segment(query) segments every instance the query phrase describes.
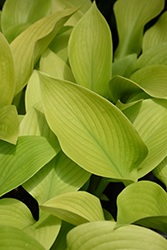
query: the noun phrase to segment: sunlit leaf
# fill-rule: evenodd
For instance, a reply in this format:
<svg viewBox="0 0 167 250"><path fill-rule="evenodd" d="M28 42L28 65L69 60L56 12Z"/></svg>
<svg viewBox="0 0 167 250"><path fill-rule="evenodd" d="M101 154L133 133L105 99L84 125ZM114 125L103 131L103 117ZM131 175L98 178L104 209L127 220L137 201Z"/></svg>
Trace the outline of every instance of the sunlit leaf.
<svg viewBox="0 0 167 250"><path fill-rule="evenodd" d="M135 223L141 225L147 226L151 228L158 229L166 234L167 234L167 196L166 192L162 188L162 187L157 184L153 182L147 181L142 181L132 184L127 187L118 195L117 202L118 211L117 220L117 224L118 226L126 224Z"/></svg>
<svg viewBox="0 0 167 250"><path fill-rule="evenodd" d="M166 185L167 188L167 157L165 157L165 159L153 170L153 174Z"/></svg>
<svg viewBox="0 0 167 250"><path fill-rule="evenodd" d="M27 249L28 250L45 250L45 248L35 240L31 237L25 233L21 230L10 226L4 225L0 225L0 236L1 234L0 241L0 249L7 250L16 249L23 250Z"/></svg>
<svg viewBox="0 0 167 250"><path fill-rule="evenodd" d="M137 168L140 163L147 156L147 150L145 146L129 121L117 108L105 99L87 89L75 84L46 76L41 73L39 73L41 84L42 95L46 118L51 129L58 137L62 150L74 161L79 165L88 171L97 175L119 179L136 180Z"/></svg>
<svg viewBox="0 0 167 250"><path fill-rule="evenodd" d="M143 39L143 43L142 47L143 51L144 52L154 46L162 43L167 42L167 36L166 32L167 26L167 11L165 11L160 17L156 23L149 29L145 32Z"/></svg>
<svg viewBox="0 0 167 250"><path fill-rule="evenodd" d="M83 191L80 191L76 192L72 192L64 194L62 194L53 198L40 206L41 209L56 216L61 219L65 221L74 225L78 225L89 221L93 221L104 220L104 218L103 211L101 206L100 201L97 197L93 195Z"/></svg>
<svg viewBox="0 0 167 250"><path fill-rule="evenodd" d="M40 56L44 51L63 25L68 19L77 9L77 8L73 9L69 9L52 14L41 19L33 24L27 29L18 36L11 44L11 48L13 52L15 62L16 70L16 84L15 95L25 86L32 72L34 64L36 63Z"/></svg>
<svg viewBox="0 0 167 250"><path fill-rule="evenodd" d="M87 172L78 166L73 162L66 156L61 151L57 156L28 181L22 185L24 186L23 187L34 197L38 200L39 204L41 204L45 202L58 195L65 193L77 191L79 188L83 186L90 176L90 173Z"/></svg>
<svg viewBox="0 0 167 250"><path fill-rule="evenodd" d="M41 71L51 76L62 79L68 80L74 82L76 82L75 81L74 77L70 68L61 58L51 51L52 50L47 49L42 55L40 61L40 71Z"/></svg>
<svg viewBox="0 0 167 250"><path fill-rule="evenodd" d="M14 105L8 105L1 108L0 109L0 139L8 142L14 144L16 144L18 138L19 128L19 121L17 111Z"/></svg>
<svg viewBox="0 0 167 250"><path fill-rule="evenodd" d="M0 107L4 106L5 105L10 105L12 101L14 95L15 87L15 67L12 53L9 45L2 33L0 32L0 75Z"/></svg>
<svg viewBox="0 0 167 250"><path fill-rule="evenodd" d="M18 138L17 144L16 146L0 140L0 160L1 164L0 169L0 196L6 193L20 185L30 178L46 164L55 156L57 152L52 147L44 137L36 136L23 136Z"/></svg>
<svg viewBox="0 0 167 250"><path fill-rule="evenodd" d="M49 249L50 247L53 243L60 229L61 225L61 221L57 218L55 216L49 215L46 213L41 213L38 221L34 220L30 211L27 206L23 203L15 199L7 198L0 200L0 217L1 225L11 226L19 229L23 231L39 242L41 245L45 247L45 249Z"/></svg>
<svg viewBox="0 0 167 250"><path fill-rule="evenodd" d="M99 94L106 97L108 96L108 83L111 78L112 52L112 46L111 33L108 25L104 18L97 8L94 1L94 3L92 6L74 28L70 37L69 42L69 61L75 77L78 84L90 89Z"/></svg>
<svg viewBox="0 0 167 250"><path fill-rule="evenodd" d="M17 35L18 35L27 28L33 23L40 19L49 14L51 6L51 0L47 1L43 0L23 0L25 1L19 0L6 0L3 6L2 17L2 30L5 36L10 43ZM12 37L13 34L17 34L13 36ZM19 30L20 32L17 31Z"/></svg>
<svg viewBox="0 0 167 250"><path fill-rule="evenodd" d="M143 31L145 24L155 17L161 12L164 7L165 0L146 0L148 1L142 0L117 0L114 6L114 11L116 19L117 27L119 38L119 44L115 53L115 58L117 59L124 56L135 53L139 54L141 50L142 45Z"/></svg>
<svg viewBox="0 0 167 250"><path fill-rule="evenodd" d="M67 250L91 250L98 249L109 250L114 250L118 249L123 250L131 249L132 250L136 249L145 250L166 250L166 241L163 237L156 233L148 229L137 226L131 225L122 227L115 230L114 229L116 223L108 221L99 221L95 222L87 223L78 226L73 229L68 233L67 238Z"/></svg>

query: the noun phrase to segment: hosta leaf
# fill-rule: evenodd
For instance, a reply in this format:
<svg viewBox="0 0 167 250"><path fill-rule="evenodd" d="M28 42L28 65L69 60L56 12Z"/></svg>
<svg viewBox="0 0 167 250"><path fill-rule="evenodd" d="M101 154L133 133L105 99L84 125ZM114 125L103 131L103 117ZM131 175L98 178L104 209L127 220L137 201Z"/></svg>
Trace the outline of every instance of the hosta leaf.
<svg viewBox="0 0 167 250"><path fill-rule="evenodd" d="M31 108L24 117L21 122L19 130L19 135L21 136L32 135L41 136L45 137L48 141L53 147L57 153L61 150L60 149L59 143L55 135L51 130L48 125L46 120L41 102L40 102L36 104Z"/></svg>
<svg viewBox="0 0 167 250"><path fill-rule="evenodd" d="M13 52L15 62L16 70L16 84L15 95L25 86L32 72L33 67L39 58L39 57L44 51L69 17L78 9L76 8L74 9L69 9L52 14L41 19L33 24L27 29L18 36L11 44L11 48Z"/></svg>
<svg viewBox="0 0 167 250"><path fill-rule="evenodd" d="M137 167L146 156L147 154L147 149L129 121L116 107L106 100L93 92L78 85L65 81L59 79L51 78L39 72L44 107L47 121L52 130L58 137L62 150L74 161L79 165L88 171L97 175L119 179L136 180L136 175Z"/></svg>
<svg viewBox="0 0 167 250"><path fill-rule="evenodd" d="M24 186L23 187L34 197L38 200L39 204L41 204L60 194L76 191L81 187L83 186L90 176L90 173L87 172L78 166L66 156L61 151L57 156L28 181L22 185Z"/></svg>
<svg viewBox="0 0 167 250"><path fill-rule="evenodd" d="M14 105L8 105L1 108L0 109L0 140L3 140L13 144L16 144L18 138L19 128L19 121L17 111Z"/></svg>
<svg viewBox="0 0 167 250"><path fill-rule="evenodd" d="M68 80L74 82L76 82L75 81L74 77L70 68L61 58L51 51L52 50L47 49L42 55L40 61L40 71L41 71L51 76L62 79Z"/></svg>
<svg viewBox="0 0 167 250"><path fill-rule="evenodd" d="M165 159L153 170L153 174L166 185L167 188L167 157L165 157Z"/></svg>
<svg viewBox="0 0 167 250"><path fill-rule="evenodd" d="M70 64L77 82L79 84L94 91L95 92L103 96L108 96L108 83L111 78L112 52L112 46L111 33L106 21L97 8L94 1L94 3L88 11L77 24L74 28L70 37L69 42L69 56Z"/></svg>
<svg viewBox="0 0 167 250"><path fill-rule="evenodd" d="M18 138L17 144L16 146L0 140L0 160L1 164L0 169L0 196L6 193L15 188L23 183L31 177L46 164L55 156L57 152L55 151L45 138L37 136L23 136Z"/></svg>
<svg viewBox="0 0 167 250"><path fill-rule="evenodd" d="M135 53L139 54L141 50L142 44L143 31L145 24L155 17L156 16L161 12L164 6L165 1L163 0L146 0L148 1L142 0L117 0L114 6L114 11L116 19L117 26L119 38L119 44L115 53L115 58L118 58L126 56L126 55Z"/></svg>
<svg viewBox="0 0 167 250"><path fill-rule="evenodd" d="M0 107L11 104L14 95L15 87L15 69L13 57L10 47L8 43L2 33L0 31L0 59L1 57L0 64Z"/></svg>
<svg viewBox="0 0 167 250"><path fill-rule="evenodd" d="M19 229L23 231L39 242L45 249L49 249L50 247L53 243L59 231L61 226L61 222L60 219L56 218L55 216L49 215L46 213L40 213L39 221L35 221L32 216L30 211L25 204L15 199L6 198L1 200L0 201L0 217L1 225L11 226Z"/></svg>
<svg viewBox="0 0 167 250"><path fill-rule="evenodd" d="M101 249L106 250L110 249L111 250L119 249L121 250L125 250L129 249L134 250L140 249L141 250L166 250L166 241L163 237L156 233L148 229L137 226L131 225L122 227L115 230L114 229L116 223L108 221L99 221L95 222L87 223L77 226L68 233L67 238L67 249L70 250L95 250L93 249L99 250Z"/></svg>
<svg viewBox="0 0 167 250"><path fill-rule="evenodd" d="M19 0L6 0L4 4L2 14L2 30L5 36L10 43L15 37L11 36L11 33L13 33L13 29L16 30L16 28L21 27L20 31L24 31L24 27L29 26L33 23L40 19L49 14L51 6L51 0L47 1L43 0L23 0L25 1ZM19 33L16 34L19 35Z"/></svg>
<svg viewBox="0 0 167 250"><path fill-rule="evenodd" d="M4 225L0 225L0 236L1 234L0 241L0 249L6 250L10 250L15 249L23 250L27 249L28 250L45 250L45 248L38 243L38 242L28 235L21 230L10 226Z"/></svg>
<svg viewBox="0 0 167 250"><path fill-rule="evenodd" d="M117 217L117 225L121 225L126 224L135 223L157 229L167 234L167 196L166 192L162 188L162 187L157 184L153 182L147 181L141 181L137 183L134 183L125 188L119 195L117 199L118 214Z"/></svg>
<svg viewBox="0 0 167 250"><path fill-rule="evenodd" d="M148 148L149 152L148 155L140 165L138 170L138 174L139 178L145 175L152 170L166 157L167 153L167 141L166 137L167 129L167 100L149 99L138 103L124 110L123 111L133 124L136 129Z"/></svg>
<svg viewBox="0 0 167 250"><path fill-rule="evenodd" d="M167 26L167 11L165 11L160 17L156 23L149 29L145 32L143 39L143 47L142 45L143 52L144 52L150 48L162 43L167 42L167 36L166 32Z"/></svg>
<svg viewBox="0 0 167 250"><path fill-rule="evenodd" d="M141 55L137 60L135 64L135 69L141 68L149 65L158 64L167 65L167 42L160 44L154 46L147 50L143 53Z"/></svg>
<svg viewBox="0 0 167 250"><path fill-rule="evenodd" d="M103 211L101 206L100 201L97 197L84 191L80 191L76 192L72 192L64 194L62 194L53 198L40 206L41 209L56 216L61 219L65 221L74 225L78 225L89 221L104 220L104 218Z"/></svg>

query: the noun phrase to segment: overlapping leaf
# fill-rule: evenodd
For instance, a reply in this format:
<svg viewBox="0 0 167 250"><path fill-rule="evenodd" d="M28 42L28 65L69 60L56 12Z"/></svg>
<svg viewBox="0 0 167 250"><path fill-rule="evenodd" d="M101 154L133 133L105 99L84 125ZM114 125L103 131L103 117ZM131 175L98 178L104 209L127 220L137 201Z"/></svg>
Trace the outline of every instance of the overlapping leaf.
<svg viewBox="0 0 167 250"><path fill-rule="evenodd" d="M71 67L75 77L78 84L90 89L99 94L106 97L108 96L108 83L111 78L112 52L112 46L111 33L109 27L106 22L104 18L98 10L94 3L88 11L77 24L74 28L70 37L69 42L69 58Z"/></svg>
<svg viewBox="0 0 167 250"><path fill-rule="evenodd" d="M157 184L153 182L147 181L141 181L137 183L134 183L125 188L119 195L117 199L118 212L117 219L117 224L118 226L126 224L135 223L159 230L167 234L167 196L166 192L162 188L162 187Z"/></svg>
<svg viewBox="0 0 167 250"><path fill-rule="evenodd" d="M100 201L97 197L84 191L80 191L76 192L71 192L63 194L60 195L54 198L53 198L40 206L41 209L56 216L61 219L65 221L74 225L78 225L89 221L93 221L104 220L104 218L103 211L101 206Z"/></svg>
<svg viewBox="0 0 167 250"><path fill-rule="evenodd" d="M87 223L78 226L73 229L68 233L67 238L67 250L91 250L98 249L109 250L107 249L113 250L118 249L125 250L129 249L133 250L135 249L146 250L150 249L151 250L166 250L166 241L163 237L156 233L148 229L137 226L131 225L122 227L115 230L114 229L116 223L108 221L99 221L95 222Z"/></svg>
<svg viewBox="0 0 167 250"><path fill-rule="evenodd" d="M52 147L44 137L36 136L23 136L18 138L17 144L16 146L0 140L0 160L1 164L0 169L0 196L6 193L20 185L30 178L46 164L55 156L57 152Z"/></svg>
<svg viewBox="0 0 167 250"><path fill-rule="evenodd" d="M24 182L23 186L32 196L36 198L40 205L41 204L45 202L58 195L65 193L72 192L76 191L83 186L90 176L90 173L87 172L78 166L66 156L61 151L56 157L43 168L34 176L29 180L25 183Z"/></svg>
<svg viewBox="0 0 167 250"><path fill-rule="evenodd" d="M167 157L165 157L165 159L153 170L153 174L166 185L167 188Z"/></svg>
<svg viewBox="0 0 167 250"><path fill-rule="evenodd" d="M46 118L51 129L58 137L61 147L66 154L79 165L88 171L97 175L119 179L136 180L137 168L140 163L147 156L147 150L145 146L129 121L117 108L105 99L99 96L87 89L75 84L46 76L41 73L39 73L41 84L42 95Z"/></svg>
<svg viewBox="0 0 167 250"><path fill-rule="evenodd" d="M77 8L73 9L69 9L52 14L41 19L33 24L27 29L18 36L11 44L11 48L13 52L16 69L16 84L15 95L25 86L28 80L31 75L34 64L36 63L40 56L48 46L52 40L64 24L68 19L77 9Z"/></svg>
<svg viewBox="0 0 167 250"><path fill-rule="evenodd" d="M150 0L144 1L146 0L117 0L114 6L114 11L116 19L117 26L119 38L119 44L115 53L115 58L119 59L117 58L123 57L127 55L135 53L139 54L141 50L142 44L143 31L145 24L159 14L162 10L164 6L165 1L163 0L153 0L155 1Z"/></svg>
<svg viewBox="0 0 167 250"><path fill-rule="evenodd" d="M5 105L9 105L13 102L12 101L14 95L15 87L15 68L13 56L9 45L2 33L0 31L0 59L1 57L0 64L0 107L4 106Z"/></svg>

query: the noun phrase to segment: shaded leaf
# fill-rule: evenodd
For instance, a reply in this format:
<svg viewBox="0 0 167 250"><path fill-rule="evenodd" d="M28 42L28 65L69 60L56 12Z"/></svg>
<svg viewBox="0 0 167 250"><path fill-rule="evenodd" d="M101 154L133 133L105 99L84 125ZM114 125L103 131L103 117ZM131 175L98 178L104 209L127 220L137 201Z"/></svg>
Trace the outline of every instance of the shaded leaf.
<svg viewBox="0 0 167 250"><path fill-rule="evenodd" d="M68 233L67 238L67 249L70 250L95 250L93 249L99 250L101 249L106 250L110 249L111 250L119 249L121 250L125 250L129 249L134 250L140 249L141 250L166 250L166 241L163 237L156 233L148 229L137 226L131 225L122 227L115 230L114 229L116 223L108 221L95 221L97 222L86 223L78 226L73 229Z"/></svg>
<svg viewBox="0 0 167 250"><path fill-rule="evenodd" d="M15 88L15 68L13 56L9 45L2 33L0 31L0 59L1 57L0 64L0 107L11 104L13 99Z"/></svg>
<svg viewBox="0 0 167 250"><path fill-rule="evenodd" d="M94 3L92 6L77 24L74 28L71 34L69 41L69 59L72 70L76 79L77 83L85 87L90 89L99 94L106 97L108 96L108 83L111 78L112 54L112 46L111 33L108 25L104 18L97 8L94 1Z"/></svg>
<svg viewBox="0 0 167 250"><path fill-rule="evenodd" d="M118 33L119 39L119 44L116 50L115 54L115 58L117 59L124 56L135 53L139 54L141 50L142 45L143 31L145 24L155 17L161 12L164 7L164 5L165 1L163 0L125 0L127 1L121 0L117 0L114 6L114 11L116 19Z"/></svg>
<svg viewBox="0 0 167 250"><path fill-rule="evenodd" d="M147 150L145 146L129 121L117 108L105 99L86 89L78 85L65 81L59 79L51 78L43 74L39 73L41 84L42 95L46 118L51 129L58 137L62 150L75 162L88 171L97 175L119 179L136 180L136 175L137 167L146 156L147 154Z"/></svg>
<svg viewBox="0 0 167 250"><path fill-rule="evenodd" d="M23 136L18 138L17 145L15 146L4 141L0 141L0 160L1 164L0 169L0 196L6 193L20 185L30 178L46 164L55 156L57 152L52 147L44 137L34 136Z"/></svg>
<svg viewBox="0 0 167 250"><path fill-rule="evenodd" d="M56 216L61 219L65 221L74 225L78 225L89 221L93 221L104 220L104 218L103 211L101 206L100 201L97 197L84 191L79 191L77 192L72 192L64 194L62 194L53 198L40 206L41 209Z"/></svg>
<svg viewBox="0 0 167 250"><path fill-rule="evenodd" d="M153 170L153 174L161 181L166 185L167 188L167 157L165 157L165 159Z"/></svg>
<svg viewBox="0 0 167 250"><path fill-rule="evenodd" d="M16 144L18 138L19 128L19 121L17 111L14 105L8 105L1 108L0 109L0 139L8 142L14 144Z"/></svg>

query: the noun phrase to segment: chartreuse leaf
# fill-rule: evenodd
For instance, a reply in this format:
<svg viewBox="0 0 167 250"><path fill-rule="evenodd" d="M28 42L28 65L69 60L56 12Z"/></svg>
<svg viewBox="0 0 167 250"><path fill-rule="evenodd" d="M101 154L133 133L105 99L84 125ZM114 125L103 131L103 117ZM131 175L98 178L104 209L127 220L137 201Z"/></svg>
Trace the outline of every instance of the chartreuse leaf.
<svg viewBox="0 0 167 250"><path fill-rule="evenodd" d="M35 221L32 216L30 211L26 205L18 200L9 198L5 198L0 200L0 217L1 225L11 226L19 229L23 231L28 235L29 235L41 244L45 249L49 249L50 248L59 232L61 225L61 220L55 217L56 216L49 215L46 213L40 213L39 220Z"/></svg>
<svg viewBox="0 0 167 250"><path fill-rule="evenodd" d="M70 68L61 58L51 51L52 50L47 49L42 55L40 61L40 71L41 71L51 76L62 79L68 80L74 82L76 82L75 81L74 77Z"/></svg>
<svg viewBox="0 0 167 250"><path fill-rule="evenodd" d="M22 89L26 84L32 72L33 67L41 55L58 32L71 15L78 9L76 8L74 9L69 9L58 12L45 17L36 22L18 36L11 44L11 48L13 52L16 69L16 84L15 95L22 90Z"/></svg>
<svg viewBox="0 0 167 250"><path fill-rule="evenodd" d="M136 129L148 148L149 152L148 155L140 165L138 169L138 176L139 178L145 175L152 170L166 157L167 153L167 142L165 134L167 133L167 101L158 99L148 99L140 102L122 111L125 113L125 114L133 124Z"/></svg>
<svg viewBox="0 0 167 250"><path fill-rule="evenodd" d="M84 191L80 191L76 192L73 192L65 193L55 197L41 205L40 206L41 209L49 213L54 215L63 220L74 225L78 225L89 221L93 221L104 220L104 216L100 201L97 197L91 194Z"/></svg>
<svg viewBox="0 0 167 250"><path fill-rule="evenodd" d="M59 143L55 135L51 130L48 125L46 120L41 102L35 104L27 113L22 120L20 126L19 131L19 135L21 136L32 135L41 136L45 137L48 141L53 147L57 153L61 150L60 149Z"/></svg>
<svg viewBox="0 0 167 250"><path fill-rule="evenodd" d="M167 65L167 42L165 42L154 46L147 50L143 53L141 55L137 60L134 67L136 69L144 67L149 65L158 64Z"/></svg>
<svg viewBox="0 0 167 250"><path fill-rule="evenodd" d="M167 36L166 32L167 26L167 11L165 11L160 17L156 23L149 29L145 32L143 39L143 43L142 47L143 51L144 52L154 46L162 43L167 42Z"/></svg>
<svg viewBox="0 0 167 250"><path fill-rule="evenodd" d="M111 78L112 52L112 46L111 33L106 21L97 8L95 2L92 5L92 6L77 24L74 28L71 34L69 41L69 59L72 70L76 79L77 83L105 97L109 96L108 95L108 83Z"/></svg>
<svg viewBox="0 0 167 250"><path fill-rule="evenodd" d="M148 1L142 0L117 0L114 6L114 11L116 19L117 26L119 38L119 44L116 50L115 54L115 58L117 59L124 56L135 53L139 54L141 50L142 45L143 31L145 24L155 17L156 16L161 12L164 6L165 1L163 0L146 0Z"/></svg>
<svg viewBox="0 0 167 250"><path fill-rule="evenodd" d="M153 174L166 185L167 188L167 157L165 157L165 159L153 170Z"/></svg>
<svg viewBox="0 0 167 250"><path fill-rule="evenodd" d="M93 249L100 250L100 249L107 250L113 250L117 249L121 250L125 250L129 249L134 250L140 249L141 250L166 250L166 241L163 237L156 233L151 230L137 226L133 225L124 226L114 230L116 222L106 221L97 221L95 222L91 222L80 225L76 227L69 232L67 236L67 249L70 250L95 250Z"/></svg>
<svg viewBox="0 0 167 250"><path fill-rule="evenodd" d="M90 173L86 172L85 170L81 168L72 161L61 151L58 155L35 175L29 180L25 183L23 185L24 188L34 197L38 200L39 204L41 204L45 202L58 195L65 193L77 191L78 189L82 187L89 178L90 177Z"/></svg>
<svg viewBox="0 0 167 250"><path fill-rule="evenodd" d="M30 178L45 165L58 153L55 150L44 137L36 136L22 136L18 138L16 146L0 140L0 163L1 161L0 170L0 196L6 193L20 185L26 181Z"/></svg>
<svg viewBox="0 0 167 250"><path fill-rule="evenodd" d="M42 18L50 13L51 4L51 0L47 1L43 0L23 0L25 1L19 0L6 0L4 4L2 14L2 31L9 42L10 42L18 35L27 28L33 23Z"/></svg>
<svg viewBox="0 0 167 250"><path fill-rule="evenodd" d="M41 97L41 93L40 86L39 78L38 74L36 70L34 70L28 82L28 83L25 94L25 102L26 112L28 112L28 110L36 104L40 102L41 101L42 101Z"/></svg>
<svg viewBox="0 0 167 250"><path fill-rule="evenodd" d="M125 224L135 223L138 224L150 227L151 228L157 229L167 234L167 195L163 188L157 184L153 182L147 181L142 181L132 184L127 187L118 195L117 202L118 211L117 220L117 226L121 226Z"/></svg>
<svg viewBox="0 0 167 250"><path fill-rule="evenodd" d="M44 108L47 121L51 129L58 137L62 150L74 161L83 168L88 171L97 175L118 179L124 179L136 181L136 177L138 165L143 161L147 154L147 149L134 128L127 118L123 115L121 111L108 101L91 91L73 83L49 77L41 73L39 73L41 84L42 95Z"/></svg>
<svg viewBox="0 0 167 250"><path fill-rule="evenodd" d="M16 144L18 138L19 128L19 121L17 111L15 107L16 106L11 105L7 105L1 108L0 109L0 140L3 140L13 144Z"/></svg>
<svg viewBox="0 0 167 250"><path fill-rule="evenodd" d="M15 88L15 68L13 56L9 45L2 33L0 31L0 59L1 57L0 64L0 107L11 104L13 99Z"/></svg>
<svg viewBox="0 0 167 250"><path fill-rule="evenodd" d="M4 225L0 225L0 236L1 234L0 241L0 249L7 250L17 249L22 250L26 250L24 249L31 250L45 250L45 248L35 240L31 237L25 233L21 230L10 226Z"/></svg>

